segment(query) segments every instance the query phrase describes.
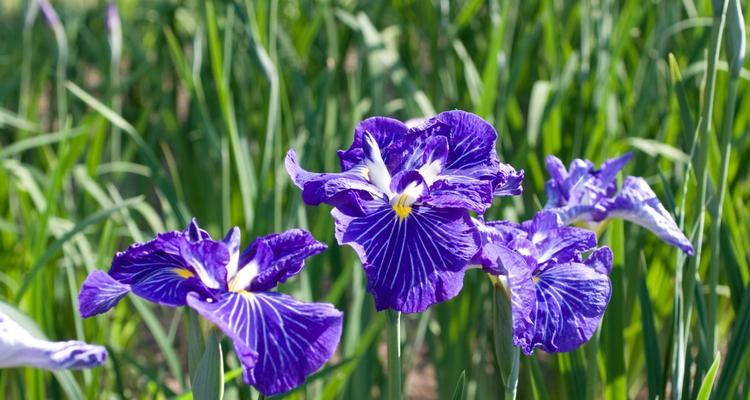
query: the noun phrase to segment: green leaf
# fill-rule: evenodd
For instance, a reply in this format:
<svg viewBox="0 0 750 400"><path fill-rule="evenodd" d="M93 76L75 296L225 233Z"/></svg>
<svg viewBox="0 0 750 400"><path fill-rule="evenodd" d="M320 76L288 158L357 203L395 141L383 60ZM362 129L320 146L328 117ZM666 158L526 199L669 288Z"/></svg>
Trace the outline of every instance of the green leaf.
<svg viewBox="0 0 750 400"><path fill-rule="evenodd" d="M465 396L465 381L466 379L465 374L466 376L465 370L463 370L460 375L452 396L452 400L463 400Z"/></svg>
<svg viewBox="0 0 750 400"><path fill-rule="evenodd" d="M206 345L206 349L198 365L192 380L193 392L193 397L198 400L202 400L223 399L224 381L223 361L220 341L216 332L212 331L208 338Z"/></svg>
<svg viewBox="0 0 750 400"><path fill-rule="evenodd" d="M39 258L36 261L29 272L25 274L23 281L16 295L17 301L20 300L38 272L45 266L56 252L61 249L63 245L77 234L81 233L85 228L106 218L118 211L125 208L133 207L144 200L142 196L138 196L92 214L77 223L71 230L67 232L48 246L44 254Z"/></svg>
<svg viewBox="0 0 750 400"><path fill-rule="evenodd" d="M495 352L495 356L503 385L506 387L512 370L513 354L513 347L512 339L513 335L512 328L512 319L510 299L502 285L497 286L493 285L493 297L494 297L492 314L493 324L493 343Z"/></svg>
<svg viewBox="0 0 750 400"><path fill-rule="evenodd" d="M721 359L721 354L722 353L718 352L708 372L701 385L697 398L699 400L708 400L712 391L713 384L716 376L717 371L719 367Z"/></svg>

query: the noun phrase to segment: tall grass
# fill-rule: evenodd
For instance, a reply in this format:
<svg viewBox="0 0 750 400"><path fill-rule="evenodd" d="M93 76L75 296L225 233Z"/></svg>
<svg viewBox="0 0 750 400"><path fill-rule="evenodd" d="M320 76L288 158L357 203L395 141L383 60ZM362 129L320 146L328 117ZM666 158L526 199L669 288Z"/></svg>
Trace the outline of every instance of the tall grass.
<svg viewBox="0 0 750 400"><path fill-rule="evenodd" d="M750 182L749 73L731 53L739 23L731 11L740 1L701 0L365 1L117 1L122 23L122 54L111 52L104 1L54 2L62 25L52 30L32 0L0 2L0 300L21 310L51 339L76 338L107 345L111 358L103 369L54 375L32 370L0 370L0 398L185 398L191 396L189 379L203 352L189 346L191 316L179 310L156 307L134 298L105 315L81 322L75 296L84 276L93 269L107 269L114 253L161 230L181 228L193 215L215 236L238 224L247 243L254 236L296 226L309 228L318 239L335 244L329 209L305 207L282 167L286 149L296 148L304 166L320 171L337 169L335 150L349 145L355 124L368 115L388 115L407 120L455 107L475 112L492 122L501 135L497 145L501 159L527 171L523 197L497 202L489 217L526 220L544 203L545 154L601 160L630 149L635 155L626 174L644 176L695 243L700 257L686 258L639 227L618 221L608 225L601 239L614 248L613 296L600 331L593 340L572 354L523 356L518 367L518 398L693 398L711 393L714 398L746 398L750 393L750 247ZM504 394L493 350L493 287L485 275L468 273L460 296L421 315L401 315L403 382L408 398L502 398ZM334 246L310 261L300 277L281 288L302 299L330 301L346 312L344 336L335 360L286 398L359 399L387 395L386 315L376 313L355 255L349 248ZM208 341L212 361L225 364L225 398L251 399L257 395L244 385L228 342Z"/></svg>

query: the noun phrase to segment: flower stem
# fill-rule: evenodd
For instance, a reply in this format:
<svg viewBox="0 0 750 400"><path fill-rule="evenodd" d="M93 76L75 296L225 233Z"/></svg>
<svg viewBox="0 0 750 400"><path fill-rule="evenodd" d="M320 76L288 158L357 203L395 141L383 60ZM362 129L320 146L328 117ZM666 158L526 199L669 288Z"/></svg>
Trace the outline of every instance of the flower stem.
<svg viewBox="0 0 750 400"><path fill-rule="evenodd" d="M520 348L515 346L514 345L512 352L512 361L510 374L508 378L505 388L505 400L515 400L517 392L517 387L519 375L520 361Z"/></svg>
<svg viewBox="0 0 750 400"><path fill-rule="evenodd" d="M393 400L398 400L402 399L401 374L401 352L400 345L401 341L400 320L401 313L397 311L389 310L387 312L388 323L387 328L387 344L388 366L388 399Z"/></svg>

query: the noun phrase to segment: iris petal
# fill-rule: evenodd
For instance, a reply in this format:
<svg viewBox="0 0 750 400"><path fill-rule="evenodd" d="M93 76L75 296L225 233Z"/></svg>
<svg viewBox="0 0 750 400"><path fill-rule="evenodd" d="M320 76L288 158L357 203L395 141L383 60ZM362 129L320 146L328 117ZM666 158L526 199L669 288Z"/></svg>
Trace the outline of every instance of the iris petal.
<svg viewBox="0 0 750 400"><path fill-rule="evenodd" d="M453 298L462 288L464 271L470 259L477 251L478 235L466 211L459 209L440 209L423 206L414 206L406 219L400 219L388 203L383 205L364 217L350 217L334 209L332 213L336 222L336 236L339 243L351 245L358 254L364 266L368 281L368 290L374 295L377 310L389 308L409 313L422 312L431 305Z"/></svg>
<svg viewBox="0 0 750 400"><path fill-rule="evenodd" d="M650 230L663 240L668 243L679 248L691 256L694 252L692 245L679 228L670 214L663 206L645 180L639 177L627 177L619 194L608 208L610 216L620 217L640 225Z"/></svg>
<svg viewBox="0 0 750 400"><path fill-rule="evenodd" d="M273 395L293 389L303 383L307 376L319 369L333 354L340 339L342 324L342 313L329 304L301 302L281 293L226 292L215 300L203 298L197 294L189 294L187 303L200 314L214 323L232 339L243 367L245 381L254 386L265 395Z"/></svg>
<svg viewBox="0 0 750 400"><path fill-rule="evenodd" d="M535 346L549 352L564 352L573 351L591 338L601 320L611 295L611 284L607 276L590 267L580 263L553 264L535 277L536 302L531 314L534 325L534 333L532 341L523 349L526 354L531 354Z"/></svg>
<svg viewBox="0 0 750 400"><path fill-rule="evenodd" d="M285 166L295 185L302 189L302 196L305 203L309 205L317 205L324 203L341 208L351 214L363 214L361 202L378 197L383 197L385 194L367 180L367 170L361 165L341 173L315 173L304 170L299 165L295 150L290 150L286 156Z"/></svg>
<svg viewBox="0 0 750 400"><path fill-rule="evenodd" d="M210 289L226 289L226 266L230 259L229 251L224 243L204 238L196 223L193 228L189 228L184 232L173 231L161 234L149 242L134 244L124 251L116 254L107 278L101 271L94 271L86 280L79 295L81 300L80 311L84 317L104 312L116 304L129 290L141 297L152 302L169 306L183 306L188 292L210 293ZM196 241L192 241L190 236L200 238Z"/></svg>
<svg viewBox="0 0 750 400"><path fill-rule="evenodd" d="M105 362L107 354L106 350L103 346L92 345L79 341L62 341L58 342L48 341L35 336L0 310L0 368L9 368L26 366L53 370L66 369L76 369L89 368L101 365Z"/></svg>
<svg viewBox="0 0 750 400"><path fill-rule="evenodd" d="M322 252L328 247L314 238L310 232L302 229L291 229L281 233L272 234L257 238L241 255L239 261L240 269L250 263L255 262L258 268L247 287L242 284L241 288L254 291L264 291L269 290L300 272L303 267L305 259Z"/></svg>
<svg viewBox="0 0 750 400"><path fill-rule="evenodd" d="M79 311L82 317L86 318L106 312L113 307L130 291L130 287L119 282L103 271L97 270L91 273L86 279L83 284L78 297L79 307Z"/></svg>

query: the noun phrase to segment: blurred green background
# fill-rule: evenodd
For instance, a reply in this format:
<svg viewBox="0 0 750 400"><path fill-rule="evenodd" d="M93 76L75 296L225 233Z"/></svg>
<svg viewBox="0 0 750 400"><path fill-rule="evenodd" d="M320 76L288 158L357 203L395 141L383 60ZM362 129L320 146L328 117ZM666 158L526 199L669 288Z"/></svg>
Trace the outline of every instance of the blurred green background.
<svg viewBox="0 0 750 400"><path fill-rule="evenodd" d="M336 149L349 147L355 123L370 115L389 115L404 120L456 108L476 112L499 131L498 150L502 160L526 171L523 197L498 200L488 216L521 221L544 205L545 156L553 153L567 162L578 156L599 162L628 150L635 152L626 174L644 176L690 237L695 238L703 212L708 213L702 257L697 264L635 225L615 221L602 229L602 240L615 250L614 294L599 336L573 354L523 356L518 398L560 399L695 398L719 350L723 357L715 382L713 398L749 398L750 307L748 238L750 233L748 160L750 156L748 70L731 80L723 40L713 100L705 95L707 61L715 48L710 0L498 0L376 1L356 0L116 1L121 21L121 40L107 32L106 3L99 1L55 1L62 24L51 29L33 1L4 0L0 5L0 299L29 315L50 339L77 339L107 345L111 357L104 368L55 374L24 369L0 371L0 398L189 398L187 319L185 311L153 306L131 296L111 312L82 322L77 313L76 294L86 274L94 269L107 269L115 252L167 229L182 229L192 215L215 237L235 224L242 229L244 246L255 236L297 226L308 228L331 249L309 261L304 272L281 289L303 299L330 301L345 312L345 328L338 354L324 370L285 398L362 399L381 396L385 389L383 315L376 313L352 249L336 246L328 207L307 208L285 172L282 160L288 148L297 148L303 166L314 171L337 171ZM463 371L465 399L501 399L502 389L492 345L492 287L484 272L467 272L463 293L423 314L405 316L405 383L409 399L452 398ZM228 399L257 397L241 380L229 341L224 341ZM721 227L715 212L724 154L721 136L727 130L731 149ZM707 194L702 204L698 178L707 172ZM724 38L739 37L728 19Z"/></svg>

